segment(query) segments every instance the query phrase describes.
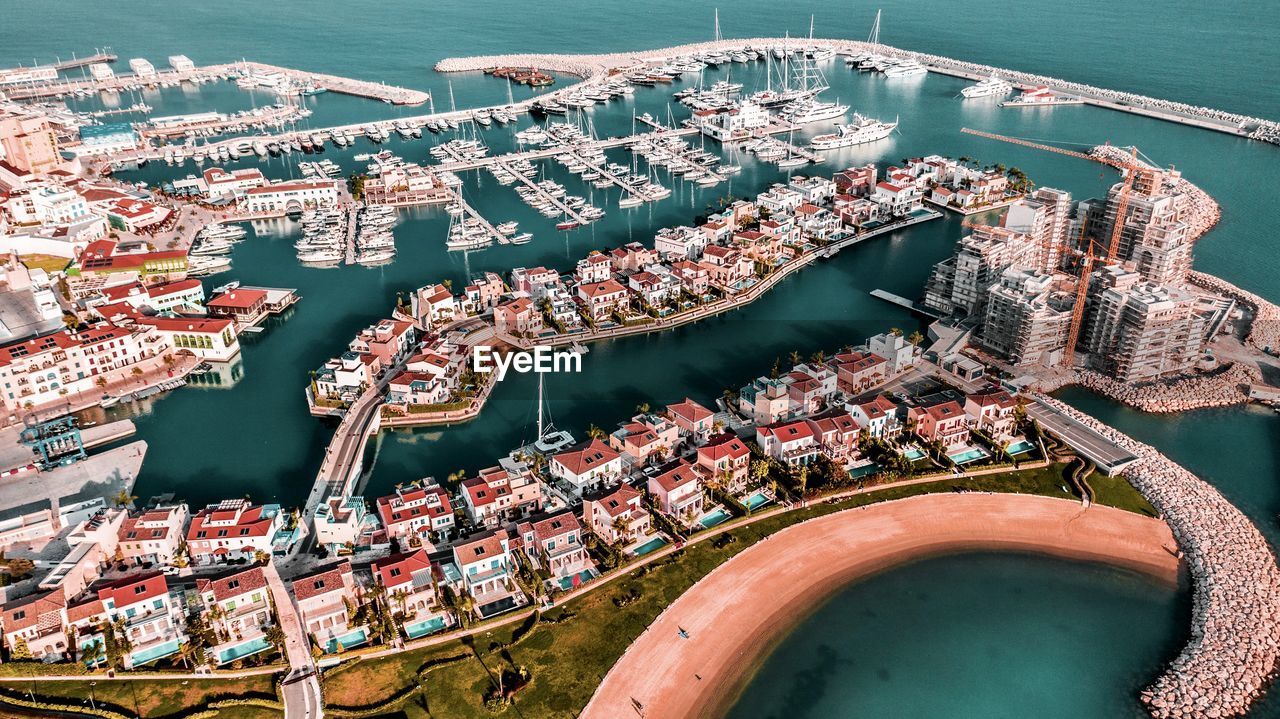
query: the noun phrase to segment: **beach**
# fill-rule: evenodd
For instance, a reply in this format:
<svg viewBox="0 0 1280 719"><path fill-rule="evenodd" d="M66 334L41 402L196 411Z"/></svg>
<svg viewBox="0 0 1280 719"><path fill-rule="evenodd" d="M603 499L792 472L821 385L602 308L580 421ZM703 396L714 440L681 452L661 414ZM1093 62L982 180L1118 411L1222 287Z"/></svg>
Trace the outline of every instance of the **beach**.
<svg viewBox="0 0 1280 719"><path fill-rule="evenodd" d="M1032 552L1119 565L1175 583L1178 570L1177 545L1163 521L1097 505L1085 511L1076 502L1024 495L941 494L923 496L857 508L817 518L781 531L734 557L681 596L634 642L607 675L581 716L589 719L640 716L651 719L717 716L728 708L770 646L839 587L886 568L918 558L954 552L987 550Z"/></svg>

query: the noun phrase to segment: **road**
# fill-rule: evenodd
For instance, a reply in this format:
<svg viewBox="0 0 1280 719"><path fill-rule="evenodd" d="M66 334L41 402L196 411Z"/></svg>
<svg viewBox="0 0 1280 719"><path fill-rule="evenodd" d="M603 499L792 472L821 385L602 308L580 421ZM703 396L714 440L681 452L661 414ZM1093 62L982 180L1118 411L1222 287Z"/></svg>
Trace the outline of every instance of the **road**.
<svg viewBox="0 0 1280 719"><path fill-rule="evenodd" d="M1059 436L1072 447L1094 461L1108 474L1137 459L1133 454L1113 443L1074 419L1049 406L1038 401L1027 405L1027 415L1034 419L1044 428Z"/></svg>
<svg viewBox="0 0 1280 719"><path fill-rule="evenodd" d="M281 688L286 719L320 719L323 715L323 701L308 638L294 603L273 563L263 568L276 610L277 618L285 636L285 652L290 668Z"/></svg>

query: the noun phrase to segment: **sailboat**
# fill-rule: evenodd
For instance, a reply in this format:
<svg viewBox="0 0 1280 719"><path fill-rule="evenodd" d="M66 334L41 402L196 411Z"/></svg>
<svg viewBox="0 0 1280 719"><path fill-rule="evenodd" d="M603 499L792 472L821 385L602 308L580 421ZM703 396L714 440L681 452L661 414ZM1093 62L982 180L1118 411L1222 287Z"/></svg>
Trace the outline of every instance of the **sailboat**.
<svg viewBox="0 0 1280 719"><path fill-rule="evenodd" d="M799 166L807 164L808 160L803 157L797 157L793 155L794 126L789 133L788 140L787 155L784 159L779 159L775 164L780 168L787 168Z"/></svg>
<svg viewBox="0 0 1280 719"><path fill-rule="evenodd" d="M576 441L568 431L555 429L549 413L545 407L545 400L544 373L539 373L537 416L537 439L531 444L521 448L521 452L545 455L557 452L573 445Z"/></svg>

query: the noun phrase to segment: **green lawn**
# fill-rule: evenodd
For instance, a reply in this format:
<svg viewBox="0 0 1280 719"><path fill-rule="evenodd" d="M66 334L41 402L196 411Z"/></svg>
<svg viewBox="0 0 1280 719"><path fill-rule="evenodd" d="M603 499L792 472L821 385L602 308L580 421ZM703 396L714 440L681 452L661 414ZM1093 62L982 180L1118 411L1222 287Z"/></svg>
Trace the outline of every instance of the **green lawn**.
<svg viewBox="0 0 1280 719"><path fill-rule="evenodd" d="M531 682L516 697L520 718L573 717L587 702L600 681L630 643L678 596L722 563L765 536L809 518L877 502L957 489L1034 494L1062 498L1076 498L1064 489L1063 465L970 478L945 478L932 483L888 488L832 503L823 503L771 517L731 530L732 542L713 539L692 545L676 555L633 571L627 576L551 611L549 619L525 634L517 644L505 648L518 624L472 635L473 648L457 642L339 666L326 677L326 701L333 707L369 707L412 685L421 666L447 657L466 656L463 660L435 667L425 673L425 696L413 696L400 707L404 717L483 717L493 714L484 707L483 695L500 668L523 666L531 673ZM1100 502L1151 515L1150 507L1124 479L1092 478ZM615 599L638 592L638 598L622 607L615 606Z"/></svg>
<svg viewBox="0 0 1280 719"><path fill-rule="evenodd" d="M275 697L274 677L269 675L230 679L171 680L150 678L121 681L98 679L95 686L90 686L90 680L71 682L43 682L35 683L30 680L0 679L0 689L23 694L33 690L36 697L54 701L65 701L88 706L91 693L95 702L114 706L129 712L137 711L143 719L169 716L201 706L214 699L253 695L268 697ZM253 719L278 715L258 708L238 707L223 710L218 716L228 718L245 716Z"/></svg>

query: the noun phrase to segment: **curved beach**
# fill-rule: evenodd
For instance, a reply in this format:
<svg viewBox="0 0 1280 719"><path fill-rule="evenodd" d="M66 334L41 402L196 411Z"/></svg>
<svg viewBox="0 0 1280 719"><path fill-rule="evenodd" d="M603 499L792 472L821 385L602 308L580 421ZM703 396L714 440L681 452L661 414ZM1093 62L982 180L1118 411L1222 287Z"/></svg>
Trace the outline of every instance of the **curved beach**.
<svg viewBox="0 0 1280 719"><path fill-rule="evenodd" d="M877 504L820 517L783 530L732 558L677 599L629 648L609 672L582 714L585 719L614 719L632 716L659 719L717 715L736 695L765 650L807 612L841 586L857 578L918 557L970 550L1026 551L1114 564L1136 569L1173 582L1178 574L1177 545L1168 527L1160 520L1098 505L1084 511L1078 503L1028 495L994 494L935 494ZM688 640L679 637L681 627L690 634Z"/></svg>

